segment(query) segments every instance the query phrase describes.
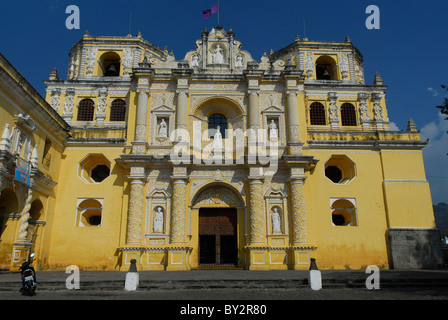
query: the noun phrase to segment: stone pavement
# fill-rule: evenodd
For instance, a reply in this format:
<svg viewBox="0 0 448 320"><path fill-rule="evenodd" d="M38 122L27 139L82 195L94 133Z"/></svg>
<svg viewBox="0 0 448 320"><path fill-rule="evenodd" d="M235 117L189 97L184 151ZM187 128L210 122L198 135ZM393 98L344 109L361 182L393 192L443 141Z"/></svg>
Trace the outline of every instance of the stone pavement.
<svg viewBox="0 0 448 320"><path fill-rule="evenodd" d="M308 287L308 271L295 271L291 270L279 271L218 270L193 270L189 271L139 271L139 288L171 290L241 288L285 288ZM448 270L379 270L381 288L410 287L439 287L448 288ZM127 272L119 271L84 271L80 270L80 288L86 290L123 290ZM371 274L361 270L321 270L323 288L365 288L366 280ZM66 279L72 275L63 271L45 271L37 272L37 278L39 291L46 290L66 290ZM16 272L0 271L0 291L17 290L17 286L20 281L20 274Z"/></svg>

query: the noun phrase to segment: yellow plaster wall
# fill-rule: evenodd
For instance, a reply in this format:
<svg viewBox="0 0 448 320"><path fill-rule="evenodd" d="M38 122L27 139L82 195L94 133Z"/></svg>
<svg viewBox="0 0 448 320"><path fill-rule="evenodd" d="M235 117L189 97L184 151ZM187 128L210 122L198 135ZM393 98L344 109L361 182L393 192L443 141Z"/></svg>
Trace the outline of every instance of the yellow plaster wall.
<svg viewBox="0 0 448 320"><path fill-rule="evenodd" d="M312 253L310 257L315 257L319 266L326 269L342 269L346 268L357 269L370 264L384 267L388 267L386 240L387 223L386 219L382 188L382 174L381 165L378 153L365 151L344 153L356 164L356 177L348 184L336 184L325 177L325 163L335 151L327 152L312 151L314 156L320 160L313 172L307 179L305 183L305 202L307 218L307 231L309 244L317 247L316 251ZM332 226L330 198L354 198L356 201L358 226Z"/></svg>
<svg viewBox="0 0 448 320"><path fill-rule="evenodd" d="M119 247L122 229L123 181L122 169L114 161L121 152L122 148L106 148L102 149L92 148L67 148L63 156L64 160L61 166L60 180L65 182L59 185L57 196L58 201L55 207L55 213L50 252L48 263L50 269L73 264L81 268L110 269L114 268L117 261L117 248ZM88 153L102 153L111 163L111 175L100 183L86 183L78 175L78 164ZM87 198L104 199L102 213L101 226L76 227L77 209L77 202L79 198Z"/></svg>
<svg viewBox="0 0 448 320"><path fill-rule="evenodd" d="M381 159L383 168L385 201L387 205L387 213L390 227L435 227L435 222L429 185L426 179L422 154L421 152L402 150L404 151L384 152L381 153Z"/></svg>
<svg viewBox="0 0 448 320"><path fill-rule="evenodd" d="M58 183L58 179L63 143L54 130L56 130L42 120L31 117L36 125L36 129L32 132L26 132L29 136L31 140L31 150L37 145L38 157L38 169L54 181ZM51 234L48 230L52 223L55 201L55 190L50 190L38 180L36 182L37 186L33 192L31 201L40 200L43 206L42 213L39 220L45 221L45 225L38 225L37 229L37 233L33 250L38 257L42 257L41 265L45 265L44 261L46 257L50 243ZM13 129L16 124L14 118L15 115L26 113L30 106L28 105L24 106L9 93L2 88L0 90L0 135L2 135L7 123L10 125L10 134L13 134ZM13 243L15 242L19 225L19 220L15 219L8 219L6 223L6 227L1 236L2 242L0 248L0 267L9 268L11 262L11 257L13 250ZM16 183L11 187L17 196L18 204L16 214L20 214L24 206L26 194L26 189L21 189L21 183ZM49 153L51 156L51 161L49 167L43 164L43 155L46 139L50 140L52 144Z"/></svg>

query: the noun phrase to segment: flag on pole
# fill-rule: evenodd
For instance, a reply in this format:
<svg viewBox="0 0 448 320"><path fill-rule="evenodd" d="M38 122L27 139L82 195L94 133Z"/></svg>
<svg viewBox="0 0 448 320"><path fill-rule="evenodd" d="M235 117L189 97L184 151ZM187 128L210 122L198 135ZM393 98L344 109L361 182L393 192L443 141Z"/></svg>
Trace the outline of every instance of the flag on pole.
<svg viewBox="0 0 448 320"><path fill-rule="evenodd" d="M211 9L207 9L203 10L203 19L207 19L208 18L213 14L217 13L219 9L218 3L214 4L216 5L213 5Z"/></svg>

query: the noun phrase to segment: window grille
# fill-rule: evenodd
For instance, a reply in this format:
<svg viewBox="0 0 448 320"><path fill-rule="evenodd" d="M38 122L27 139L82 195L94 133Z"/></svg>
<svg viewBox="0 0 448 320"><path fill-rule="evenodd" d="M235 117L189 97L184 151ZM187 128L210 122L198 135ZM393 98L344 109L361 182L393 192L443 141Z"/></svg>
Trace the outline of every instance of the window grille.
<svg viewBox="0 0 448 320"><path fill-rule="evenodd" d="M357 126L357 122L356 115L355 107L352 104L348 103L344 103L341 107L341 116L342 126Z"/></svg>
<svg viewBox="0 0 448 320"><path fill-rule="evenodd" d="M310 105L310 124L313 125L326 125L325 109L323 105L319 102L315 102Z"/></svg>
<svg viewBox="0 0 448 320"><path fill-rule="evenodd" d="M227 128L227 119L224 115L217 113L215 113L209 117L208 124L209 133L210 137L213 137L216 132L217 127L219 126L220 128L220 132L222 136L223 140L225 137L225 131Z"/></svg>
<svg viewBox="0 0 448 320"><path fill-rule="evenodd" d="M93 121L94 117L94 103L92 100L88 99L84 99L79 102L78 112L77 121Z"/></svg>
<svg viewBox="0 0 448 320"><path fill-rule="evenodd" d="M118 99L112 102L111 108L110 121L125 121L126 113L126 104L124 100Z"/></svg>

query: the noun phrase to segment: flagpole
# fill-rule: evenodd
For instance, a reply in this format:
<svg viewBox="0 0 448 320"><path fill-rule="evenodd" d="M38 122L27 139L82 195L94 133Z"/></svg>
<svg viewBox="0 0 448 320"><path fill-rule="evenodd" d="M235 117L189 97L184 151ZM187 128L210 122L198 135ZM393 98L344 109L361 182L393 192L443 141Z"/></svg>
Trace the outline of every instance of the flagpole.
<svg viewBox="0 0 448 320"><path fill-rule="evenodd" d="M218 12L217 18L218 16L218 28L219 26L219 17L220 5L219 0L218 1L218 11L217 14Z"/></svg>

